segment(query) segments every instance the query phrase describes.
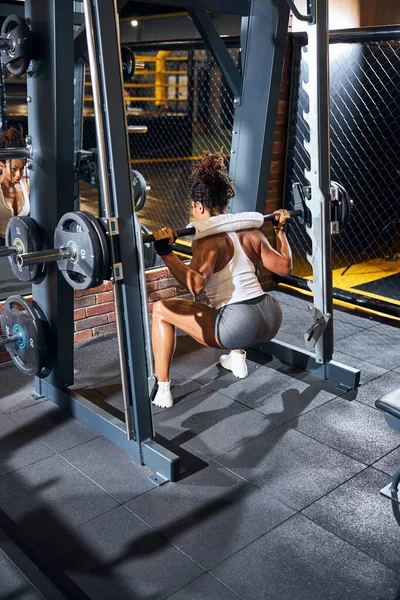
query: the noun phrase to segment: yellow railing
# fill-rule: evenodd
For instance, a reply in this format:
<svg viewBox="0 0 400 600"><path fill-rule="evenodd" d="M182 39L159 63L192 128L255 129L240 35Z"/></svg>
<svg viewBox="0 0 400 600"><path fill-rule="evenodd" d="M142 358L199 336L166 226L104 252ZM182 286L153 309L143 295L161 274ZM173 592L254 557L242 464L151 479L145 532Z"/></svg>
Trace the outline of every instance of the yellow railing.
<svg viewBox="0 0 400 600"><path fill-rule="evenodd" d="M187 62L188 58L183 56L175 57L171 55L171 51L165 51L161 50L155 55L150 56L140 55L134 56L138 62L150 63L154 63L155 68L138 70L134 76L154 76L154 82L136 83L125 83L123 88L128 90L145 89L149 89L154 90L154 95L141 97L132 95L124 97L125 102L154 102L156 107L166 106L170 103L174 102L187 102L188 94L177 98L169 98L167 92L169 88L179 90L188 89L188 84L184 83L169 83L165 80L168 75L183 76L188 76L188 70L170 69L166 69L166 63L176 61ZM93 103L93 96L89 94L84 96L84 100L89 103ZM90 81L85 81L85 87L89 89L92 85ZM90 70L86 69L87 73Z"/></svg>

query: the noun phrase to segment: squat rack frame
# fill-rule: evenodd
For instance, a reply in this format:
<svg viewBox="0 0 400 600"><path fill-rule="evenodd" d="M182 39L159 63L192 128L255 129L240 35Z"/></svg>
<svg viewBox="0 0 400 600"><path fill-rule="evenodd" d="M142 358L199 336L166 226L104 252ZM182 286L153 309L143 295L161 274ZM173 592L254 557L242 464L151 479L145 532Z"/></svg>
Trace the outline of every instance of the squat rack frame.
<svg viewBox="0 0 400 600"><path fill-rule="evenodd" d="M147 353L148 341L144 316L147 310L137 237L135 231L125 113L122 90L122 70L119 48L118 11L125 1L84 0L91 17L86 13L86 23L92 30L89 36L99 75L100 116L97 122L97 135L104 157L101 191L110 197L109 222L116 227L113 237L117 324L121 357L126 418L125 424L69 388L73 383L73 292L55 265L51 265L43 283L33 286L33 296L49 321L53 334L53 370L46 379L35 378L35 394L48 398L131 454L138 463L148 465L156 472L155 482L176 481L179 477L179 458L155 441L150 401L152 375ZM289 11L287 3L268 0L169 0L163 3L188 9L204 40L223 72L235 96L235 116L230 169L238 191L233 207L234 211L257 210L264 212L285 49ZM25 15L29 20L40 51L28 76L28 123L34 149L31 182L32 216L51 237L61 216L74 209L74 66L87 52L84 24L73 34L74 20L73 3L62 0L25 0ZM357 371L330 361L333 345L330 325L321 338L324 352L323 364L304 350L289 348L283 344L262 345L259 350L269 353L350 387L357 387ZM238 71L208 14L208 10L242 14L241 42L243 58L242 72ZM330 310L329 281L323 281L323 294L314 289L314 302L324 296L324 310ZM320 20L321 41L322 65L327 51L323 52L328 23ZM324 163L323 189L325 202L329 202L327 186L329 179ZM326 155L329 133L327 120L322 131ZM320 231L321 235L330 235L327 217ZM323 82L321 107L325 101L327 80ZM326 10L326 0L318 0L323 15ZM328 243L323 252L330 252Z"/></svg>

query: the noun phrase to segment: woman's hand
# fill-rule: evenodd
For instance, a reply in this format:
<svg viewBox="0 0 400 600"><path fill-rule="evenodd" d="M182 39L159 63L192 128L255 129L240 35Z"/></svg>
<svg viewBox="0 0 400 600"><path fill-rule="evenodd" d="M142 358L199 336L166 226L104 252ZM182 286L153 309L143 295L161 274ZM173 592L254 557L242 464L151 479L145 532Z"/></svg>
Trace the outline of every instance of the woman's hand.
<svg viewBox="0 0 400 600"><path fill-rule="evenodd" d="M273 225L275 230L284 230L286 222L290 217L290 213L288 210L284 209L281 209L274 211L275 218L272 222Z"/></svg>
<svg viewBox="0 0 400 600"><path fill-rule="evenodd" d="M170 254L173 250L172 246L175 242L177 238L176 231L168 227L164 227L153 232L154 239L155 237L154 247L158 255L162 257Z"/></svg>

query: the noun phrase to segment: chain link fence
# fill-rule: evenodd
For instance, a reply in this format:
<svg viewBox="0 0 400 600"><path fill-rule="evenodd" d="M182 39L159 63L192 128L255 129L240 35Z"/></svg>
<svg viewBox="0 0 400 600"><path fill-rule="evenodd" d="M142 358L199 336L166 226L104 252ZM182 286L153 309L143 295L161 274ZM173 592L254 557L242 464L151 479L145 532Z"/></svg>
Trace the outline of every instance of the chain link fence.
<svg viewBox="0 0 400 600"><path fill-rule="evenodd" d="M234 111L233 96L211 54L207 50L165 51L137 54L136 61L144 63L144 69L136 71L133 82L124 85L124 89L128 126L144 125L148 127L147 134L128 133L132 168L141 172L151 189L148 193L146 203L139 215L141 223L151 229L166 225L178 228L184 227L190 219L187 186L194 162L200 157L204 150L217 151L222 150L228 159L230 153ZM83 139L83 148L88 149L96 146L95 126L92 107L90 76L87 72L85 88L85 113ZM98 191L82 185L81 191L83 204L95 212L98 202ZM236 64L239 59L239 49L229 49Z"/></svg>
<svg viewBox="0 0 400 600"><path fill-rule="evenodd" d="M400 303L399 225L400 221L400 44L395 42L330 43L331 113L331 178L346 187L354 203L353 213L347 229L338 236L333 236L333 277L334 287L356 293ZM302 114L308 111L307 96L301 85L301 80L307 80L307 65L301 58L301 48L296 43L294 53L294 82L288 154L286 205L293 207L291 184L298 181L307 186L304 170L309 164L309 158L303 142L309 138L309 130ZM311 250L309 238L301 224L291 223L290 240L294 250L294 276L307 277L311 275L311 267L305 255Z"/></svg>

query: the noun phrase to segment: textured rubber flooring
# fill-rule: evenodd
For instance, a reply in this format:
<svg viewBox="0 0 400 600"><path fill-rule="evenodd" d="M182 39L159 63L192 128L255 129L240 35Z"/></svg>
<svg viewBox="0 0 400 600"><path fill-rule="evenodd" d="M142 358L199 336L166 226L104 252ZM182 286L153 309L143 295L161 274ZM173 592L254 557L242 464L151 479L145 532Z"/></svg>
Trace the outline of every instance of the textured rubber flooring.
<svg viewBox="0 0 400 600"><path fill-rule="evenodd" d="M267 356L249 351L249 378L239 381L216 365L220 351L205 348L180 335L172 372L174 408L154 411L154 421L159 440L172 445L184 458L186 473L180 482L154 488L147 468L135 465L130 457L103 438L46 401L37 402L27 395L33 382L19 375L10 364L0 368L0 508L14 524L21 540L44 568L67 587L72 598L155 600L376 600L400 599L400 538L398 510L378 494L400 463L400 436L386 426L383 416L373 405L378 396L400 386L399 329L348 313L335 311L336 335L335 359L362 370L362 384L357 392L342 393L330 382L325 382ZM123 414L116 339L109 337L82 343L76 350L76 388L93 401L108 404L115 414ZM306 302L275 291L282 305L284 320L279 339L300 345L307 321ZM0 596L4 566L0 560Z"/></svg>

